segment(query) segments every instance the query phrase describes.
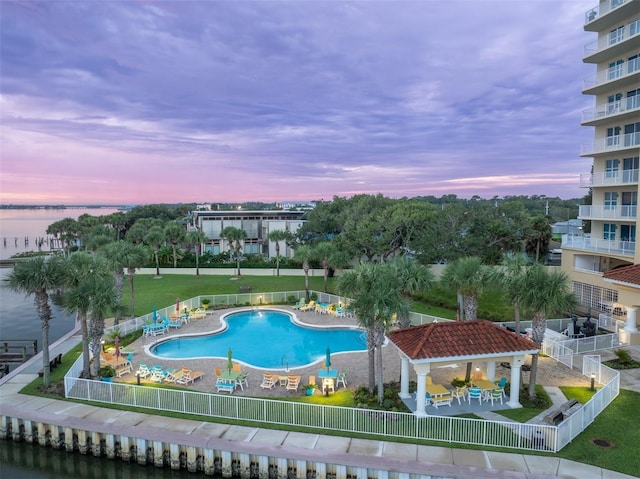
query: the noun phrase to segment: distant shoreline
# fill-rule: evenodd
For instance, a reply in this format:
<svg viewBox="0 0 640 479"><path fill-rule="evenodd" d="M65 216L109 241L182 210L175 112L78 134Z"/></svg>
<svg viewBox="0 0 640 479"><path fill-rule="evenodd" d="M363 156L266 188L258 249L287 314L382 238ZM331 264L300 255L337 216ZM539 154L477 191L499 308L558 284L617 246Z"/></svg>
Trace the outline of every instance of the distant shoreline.
<svg viewBox="0 0 640 479"><path fill-rule="evenodd" d="M129 208L125 205L18 205L10 204L8 205L0 205L0 209L50 209L54 210L69 209L93 209L116 208L120 209L123 208Z"/></svg>

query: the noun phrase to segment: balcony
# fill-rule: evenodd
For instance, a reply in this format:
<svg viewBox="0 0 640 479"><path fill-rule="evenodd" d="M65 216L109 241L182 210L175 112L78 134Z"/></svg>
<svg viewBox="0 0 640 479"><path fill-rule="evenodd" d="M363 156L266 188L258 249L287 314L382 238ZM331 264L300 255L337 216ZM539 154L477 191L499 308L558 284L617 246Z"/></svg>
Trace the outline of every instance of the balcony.
<svg viewBox="0 0 640 479"><path fill-rule="evenodd" d="M638 169L632 170L612 171L606 172L602 172L591 174L580 174L580 187L587 187L618 186L622 186L638 184Z"/></svg>
<svg viewBox="0 0 640 479"><path fill-rule="evenodd" d="M589 220L610 220L631 221L635 221L637 217L637 205L618 205L614 206L594 205L581 205L579 209L578 219Z"/></svg>
<svg viewBox="0 0 640 479"><path fill-rule="evenodd" d="M612 87L613 82L617 88L635 87L640 79L640 57L613 66L599 71L587 77L583 81L583 94L591 94L596 95L604 92Z"/></svg>
<svg viewBox="0 0 640 479"><path fill-rule="evenodd" d="M616 152L622 152L627 149L632 150L640 147L640 132L635 132L622 135L611 136L599 140L594 143L589 143L581 145L581 156L593 156L598 154Z"/></svg>
<svg viewBox="0 0 640 479"><path fill-rule="evenodd" d="M620 241L599 239L593 238L588 235L563 235L562 240L562 247L586 250L592 252L624 255L627 256L634 256L636 243L632 241Z"/></svg>
<svg viewBox="0 0 640 479"><path fill-rule="evenodd" d="M637 116L640 111L640 94L622 99L618 101L606 103L583 111L581 123L586 126L595 126L613 120L623 122L628 118Z"/></svg>
<svg viewBox="0 0 640 479"><path fill-rule="evenodd" d="M626 51L633 49L640 43L640 18L620 29L587 44L584 48L584 56L583 61L587 63L598 63L617 56L621 55Z"/></svg>
<svg viewBox="0 0 640 479"><path fill-rule="evenodd" d="M585 31L598 32L618 23L631 15L637 11L638 0L609 0L599 4L585 13L585 23L584 27Z"/></svg>

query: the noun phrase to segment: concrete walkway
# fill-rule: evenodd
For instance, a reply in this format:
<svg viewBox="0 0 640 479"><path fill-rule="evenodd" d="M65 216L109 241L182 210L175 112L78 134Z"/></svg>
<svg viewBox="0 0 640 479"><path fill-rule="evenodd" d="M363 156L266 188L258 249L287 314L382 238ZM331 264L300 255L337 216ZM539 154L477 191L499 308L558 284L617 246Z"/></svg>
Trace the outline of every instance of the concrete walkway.
<svg viewBox="0 0 640 479"><path fill-rule="evenodd" d="M493 452L452 448L444 446L422 446L384 441L358 439L228 425L216 423L170 419L153 415L110 410L86 405L23 395L19 393L20 389L37 377L40 364L36 358L25 364L0 381L0 413L8 415L17 410L33 414L35 418L42 415L62 415L79 420L96 421L111 425L117 423L118 428L133 427L158 431L167 437L188 434L192 442L201 436L204 445L213 438L229 441L241 441L243 446L260 450L274 448L281 451L289 450L298 455L303 453L313 457L323 457L329 462L332 455L343 460L350 455L355 458L365 456L372 465L397 465L398 460L410 470L420 470L434 474L438 471L443 475L448 474L452 477L508 477L586 479L631 479L631 476L600 468L551 456L539 456L516 453ZM67 351L78 343L78 336L71 333L52 346L52 355ZM622 388L640 391L640 370L622 376ZM554 402L563 402L563 396L552 390ZM635 358L640 356L640 350L632 351Z"/></svg>

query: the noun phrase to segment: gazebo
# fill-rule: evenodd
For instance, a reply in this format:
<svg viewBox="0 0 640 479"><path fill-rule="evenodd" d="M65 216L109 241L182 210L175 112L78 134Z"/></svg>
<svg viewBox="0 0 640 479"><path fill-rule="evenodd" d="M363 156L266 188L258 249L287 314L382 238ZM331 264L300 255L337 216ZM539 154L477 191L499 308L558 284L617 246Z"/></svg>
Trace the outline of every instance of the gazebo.
<svg viewBox="0 0 640 479"><path fill-rule="evenodd" d="M426 376L430 372L432 363L444 366L464 362L487 361L487 378L491 381L495 380L495 366L497 361L511 363L511 384L519 385L521 370L526 355L539 353L539 349L536 343L497 324L484 320L437 322L390 331L386 336L398 348L401 359L401 398L410 398L409 388L410 364L417 375L416 409L415 414L421 416L425 415L426 395ZM507 404L512 408L519 408L519 387L512 387Z"/></svg>

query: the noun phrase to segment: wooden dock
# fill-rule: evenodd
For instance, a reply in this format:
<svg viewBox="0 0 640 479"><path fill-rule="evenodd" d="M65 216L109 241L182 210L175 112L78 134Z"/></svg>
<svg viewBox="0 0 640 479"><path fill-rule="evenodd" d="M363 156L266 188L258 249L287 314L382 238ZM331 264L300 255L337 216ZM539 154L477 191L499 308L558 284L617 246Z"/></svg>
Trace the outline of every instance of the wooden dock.
<svg viewBox="0 0 640 479"><path fill-rule="evenodd" d="M38 353L38 340L0 340L0 364L23 363Z"/></svg>

